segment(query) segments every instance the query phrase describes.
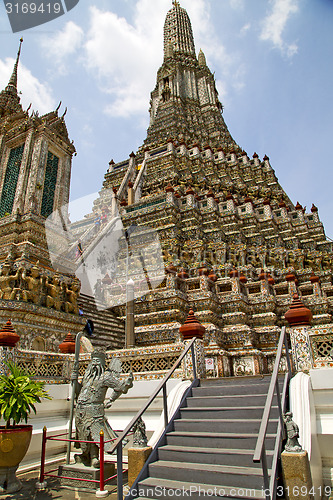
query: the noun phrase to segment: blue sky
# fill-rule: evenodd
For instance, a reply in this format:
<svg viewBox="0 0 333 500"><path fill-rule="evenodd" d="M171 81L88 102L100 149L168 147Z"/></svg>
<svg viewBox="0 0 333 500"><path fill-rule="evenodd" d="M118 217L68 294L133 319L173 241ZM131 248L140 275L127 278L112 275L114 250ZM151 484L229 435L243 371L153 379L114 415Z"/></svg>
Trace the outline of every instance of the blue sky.
<svg viewBox="0 0 333 500"><path fill-rule="evenodd" d="M298 201L309 210L313 202L317 205L328 236L333 238L332 151L332 131L333 101L332 96L333 0L181 0L181 5L186 8L191 18L197 53L201 47L206 55L208 65L215 75L226 122L233 137L250 157L256 151L261 158L267 153L280 182L294 203ZM73 161L71 198L75 199L100 189L110 160L121 161L140 146L146 134L150 93L155 85L157 71L163 60L163 23L172 0L82 0L71 12L43 26L25 31L18 85L22 93L22 105L46 113L62 102L62 111L67 107L66 123L78 153ZM12 34L3 3L0 3L0 88L7 84L17 50L20 34Z"/></svg>

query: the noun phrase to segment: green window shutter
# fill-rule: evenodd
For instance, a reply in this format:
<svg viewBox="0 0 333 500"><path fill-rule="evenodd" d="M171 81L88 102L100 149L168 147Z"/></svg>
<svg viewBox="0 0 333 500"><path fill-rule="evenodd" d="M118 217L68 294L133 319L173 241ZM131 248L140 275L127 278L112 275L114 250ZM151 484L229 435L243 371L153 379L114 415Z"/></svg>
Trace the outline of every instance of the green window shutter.
<svg viewBox="0 0 333 500"><path fill-rule="evenodd" d="M24 148L24 144L20 146L11 150L9 156L1 198L0 205L0 216L2 217L7 213L11 214L13 207L17 185L23 154Z"/></svg>
<svg viewBox="0 0 333 500"><path fill-rule="evenodd" d="M47 162L46 167L44 185L42 202L41 211L41 216L48 217L52 213L53 209L54 198L57 178L58 170L59 158L52 154L53 153L48 152Z"/></svg>

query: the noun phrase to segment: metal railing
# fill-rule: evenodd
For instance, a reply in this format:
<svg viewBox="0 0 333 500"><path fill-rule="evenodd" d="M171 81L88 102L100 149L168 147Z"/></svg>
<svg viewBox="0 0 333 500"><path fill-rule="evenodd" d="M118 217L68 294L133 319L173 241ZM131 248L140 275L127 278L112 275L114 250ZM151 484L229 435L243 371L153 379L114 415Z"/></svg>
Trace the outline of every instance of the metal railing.
<svg viewBox="0 0 333 500"><path fill-rule="evenodd" d="M117 449L117 500L123 500L123 443L124 438L129 434L131 429L152 403L160 392L161 390L163 395L164 423L164 434L169 424L168 415L167 395L166 384L190 350L191 351L193 371L193 376L194 382L197 381L197 375L194 346L196 338L193 338L175 363L158 386L145 404L133 418L121 434L112 448L109 453L112 454ZM157 448L159 443L158 442L155 448Z"/></svg>
<svg viewBox="0 0 333 500"><path fill-rule="evenodd" d="M283 327L280 335L274 367L270 383L262 418L255 450L253 458L253 462L260 463L261 461L263 471L265 495L266 500L275 500L276 496L276 477L278 460L281 449L282 439L285 434L283 415L286 405L286 399L289 382L292 375L292 369L287 340L285 327ZM276 394L279 416L279 420L274 447L271 470L270 476L268 471L266 450L265 445L265 441L273 400L275 394ZM282 358L283 346L285 350L287 365L287 371L284 376L282 394L280 392L278 376L280 363Z"/></svg>
<svg viewBox="0 0 333 500"><path fill-rule="evenodd" d="M41 462L39 479L35 486L37 490L44 490L47 486L46 478L50 477L73 482L74 481L99 485L99 489L96 493L96 496L106 496L107 491L105 491L105 484L115 478L116 474L111 476L105 477L105 469L104 448L105 444L115 441L118 438L113 438L106 441L104 439L104 433L102 429L100 432L100 437L99 441L88 441L69 438L65 438L62 436L67 436L67 433L58 434L53 436L47 436L47 429L44 425L42 439ZM76 477L72 475L74 471L66 470L65 468L65 474L59 472L59 468L52 469L47 472L45 471L46 449L46 441L58 441L67 443L69 446L73 443L82 444L80 443L94 444L99 446L99 459L100 463L99 472L99 479L92 479L81 477Z"/></svg>

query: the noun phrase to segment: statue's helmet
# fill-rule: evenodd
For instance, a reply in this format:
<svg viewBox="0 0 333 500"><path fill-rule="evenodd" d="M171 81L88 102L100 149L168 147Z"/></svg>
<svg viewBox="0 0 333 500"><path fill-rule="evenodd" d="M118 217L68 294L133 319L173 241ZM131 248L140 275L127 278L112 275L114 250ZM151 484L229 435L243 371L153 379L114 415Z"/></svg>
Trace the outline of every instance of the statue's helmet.
<svg viewBox="0 0 333 500"><path fill-rule="evenodd" d="M105 352L98 350L94 350L91 354L91 360L98 359L104 366L106 361L106 356Z"/></svg>

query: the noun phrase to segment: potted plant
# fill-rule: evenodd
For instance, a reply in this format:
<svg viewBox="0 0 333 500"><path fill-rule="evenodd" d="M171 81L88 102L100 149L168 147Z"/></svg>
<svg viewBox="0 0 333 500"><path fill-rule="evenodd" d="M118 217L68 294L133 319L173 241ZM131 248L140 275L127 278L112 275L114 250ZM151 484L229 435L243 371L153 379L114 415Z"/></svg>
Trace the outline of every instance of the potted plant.
<svg viewBox="0 0 333 500"><path fill-rule="evenodd" d="M52 399L44 389L44 383L32 380L28 374L13 363L7 362L8 372L0 377L0 416L5 420L5 426L0 426L0 493L12 493L20 490L22 486L20 481L16 477L16 471L21 461L24 457L28 449L30 443L32 432L32 425L22 425L21 422L27 423L29 414L33 411L36 413L35 403L40 403L42 398Z"/></svg>

